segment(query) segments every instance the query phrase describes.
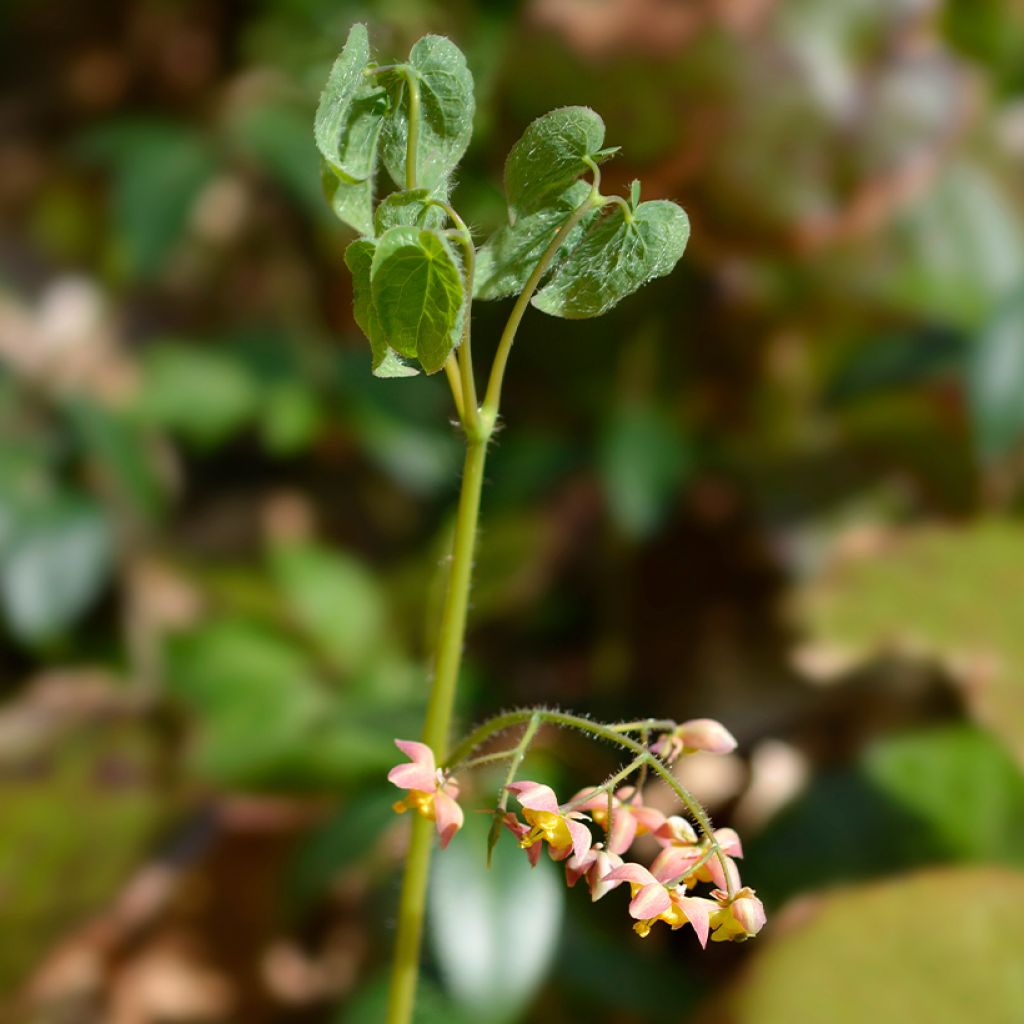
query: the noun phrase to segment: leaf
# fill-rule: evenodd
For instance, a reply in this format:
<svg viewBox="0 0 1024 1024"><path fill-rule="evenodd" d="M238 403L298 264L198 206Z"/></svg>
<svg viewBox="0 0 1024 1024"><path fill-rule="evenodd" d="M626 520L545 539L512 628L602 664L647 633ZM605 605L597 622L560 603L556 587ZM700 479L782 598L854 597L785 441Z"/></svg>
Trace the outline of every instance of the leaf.
<svg viewBox="0 0 1024 1024"><path fill-rule="evenodd" d="M1019 950L1024 947L1024 875L1003 869L973 867L932 871L831 893L803 903L792 915L772 918L778 928L759 941L740 981L730 986L719 1004L708 1008L710 1018L745 1024L789 1024L800 1021L827 1021L831 1024L900 1024L911 1019L935 1024L961 1024L967 1018L1008 1024L1024 1019L1024 989L1021 985Z"/></svg>
<svg viewBox="0 0 1024 1024"><path fill-rule="evenodd" d="M586 107L565 107L554 110L532 122L512 148L506 161L504 179L510 222L547 204L553 197L563 193L572 182L588 170L585 158L597 159L610 155L601 149L605 132L604 122L596 112Z"/></svg>
<svg viewBox="0 0 1024 1024"><path fill-rule="evenodd" d="M418 358L427 374L439 371L457 342L464 296L463 280L458 264L446 240L429 230L400 226L391 229L382 236L373 255L371 270L371 286L372 300L388 343L400 355Z"/></svg>
<svg viewBox="0 0 1024 1024"><path fill-rule="evenodd" d="M1021 757L1024 753L1024 578L1017 568L1024 562L1024 530L1014 521L990 519L977 521L969 527L928 527L892 536L875 550L841 559L799 596L796 609L803 628L819 643L840 654L848 665L893 651L917 658L932 657L965 682L964 694L975 713ZM936 587L936 580L949 582Z"/></svg>
<svg viewBox="0 0 1024 1024"><path fill-rule="evenodd" d="M1010 454L1024 438L1024 289L1015 295L1012 301L1004 305L979 336L969 352L967 387L976 448L983 461L994 462Z"/></svg>
<svg viewBox="0 0 1024 1024"><path fill-rule="evenodd" d="M394 192L384 198L378 205L373 218L374 232L378 237L393 227L402 226L435 229L443 229L447 216L442 208L426 202L434 193L425 188Z"/></svg>
<svg viewBox="0 0 1024 1024"><path fill-rule="evenodd" d="M669 274L681 256L689 238L689 221L683 209L671 201L659 200L639 204L629 221L620 205L592 226L584 238L566 257L548 283L532 300L535 307L551 315L574 319L599 316L652 279Z"/></svg>
<svg viewBox="0 0 1024 1024"><path fill-rule="evenodd" d="M358 92L365 82L364 72L370 60L369 40L365 25L358 23L351 27L345 45L332 67L326 84L319 101L314 120L314 135L317 147L324 160L334 167L342 167L339 157L342 135L346 127L350 107Z"/></svg>
<svg viewBox="0 0 1024 1024"><path fill-rule="evenodd" d="M143 360L144 383L140 393L145 397L139 413L150 423L171 429L198 445L210 447L222 441L252 419L259 407L260 389L249 370L236 359L212 346L193 345L175 341L164 341L155 344L145 352Z"/></svg>
<svg viewBox="0 0 1024 1024"><path fill-rule="evenodd" d="M556 877L556 868L545 860L532 870L523 852L510 839L497 845L490 871L485 866L483 851L489 823L485 815L467 815L466 825L451 847L436 857L431 877L428 920L432 948L448 992L472 1019L483 1024L500 1024L517 1018L542 983L555 954L563 913L564 887Z"/></svg>
<svg viewBox="0 0 1024 1024"><path fill-rule="evenodd" d="M474 280L474 297L485 300L498 299L519 293L560 227L591 193L591 185L582 181L575 181L549 204L534 212L521 217L513 224L501 227L477 253ZM576 245L586 229L588 219L576 226L563 243L558 255L562 259Z"/></svg>
<svg viewBox="0 0 1024 1024"><path fill-rule="evenodd" d="M414 367L406 365L388 345L372 296L371 279L371 270L376 244L368 239L359 239L349 245L345 253L345 261L353 277L354 317L358 325L370 342L372 357L372 371L377 377L390 378L417 376L419 371Z"/></svg>
<svg viewBox="0 0 1024 1024"><path fill-rule="evenodd" d="M641 538L648 536L660 525L667 513L690 463L690 454L676 424L658 409L646 404L633 402L616 409L609 418L599 457L604 487L612 517L628 536Z"/></svg>
<svg viewBox="0 0 1024 1024"><path fill-rule="evenodd" d="M433 190L443 187L467 149L472 134L475 105L473 78L460 49L446 37L427 35L419 40L410 51L408 73L414 75L419 88L421 116L416 157L416 187ZM385 123L382 142L382 155L386 167L399 189L407 186L406 169L409 108L409 88L404 74L397 72L386 78L393 106Z"/></svg>
<svg viewBox="0 0 1024 1024"><path fill-rule="evenodd" d="M372 575L364 566L339 552L309 544L295 544L274 549L271 559L273 574L284 595L291 617L335 667L347 671L358 669L374 656L385 638L385 608L382 595Z"/></svg>
<svg viewBox="0 0 1024 1024"><path fill-rule="evenodd" d="M110 529L100 507L85 499L67 495L10 505L0 498L0 605L8 628L13 636L30 643L49 639L74 622L92 603L107 580L112 561L112 541Z"/></svg>

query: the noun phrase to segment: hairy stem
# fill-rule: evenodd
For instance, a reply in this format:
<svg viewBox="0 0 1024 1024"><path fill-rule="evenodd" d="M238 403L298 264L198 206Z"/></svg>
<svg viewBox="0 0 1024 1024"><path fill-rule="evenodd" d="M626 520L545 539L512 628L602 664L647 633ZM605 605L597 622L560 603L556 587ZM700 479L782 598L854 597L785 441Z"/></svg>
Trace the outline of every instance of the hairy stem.
<svg viewBox="0 0 1024 1024"><path fill-rule="evenodd" d="M476 535L487 445L486 440L468 440L453 545L453 551L441 622L433 681L422 740L442 757L447 748L463 646ZM417 816L414 820L406 862L399 908L398 928L387 1024L408 1024L412 1019L420 957L429 865L433 842L433 828L427 819Z"/></svg>

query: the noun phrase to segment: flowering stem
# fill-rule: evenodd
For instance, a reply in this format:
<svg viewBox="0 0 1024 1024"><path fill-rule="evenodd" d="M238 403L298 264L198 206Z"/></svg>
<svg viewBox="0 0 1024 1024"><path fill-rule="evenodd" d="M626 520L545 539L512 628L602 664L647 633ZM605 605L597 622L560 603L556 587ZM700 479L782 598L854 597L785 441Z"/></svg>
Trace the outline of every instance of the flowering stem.
<svg viewBox="0 0 1024 1024"><path fill-rule="evenodd" d="M473 750L492 735L519 724L536 716L540 721L578 730L594 737L608 741L636 755L636 764L645 763L668 784L707 838L713 853L718 859L726 880L730 900L735 896L733 881L726 856L715 838L710 816L700 803L675 777L669 768L641 744L611 727L571 714L548 710L509 712L495 716L481 724L456 746L449 757L449 764L454 767L471 754Z"/></svg>

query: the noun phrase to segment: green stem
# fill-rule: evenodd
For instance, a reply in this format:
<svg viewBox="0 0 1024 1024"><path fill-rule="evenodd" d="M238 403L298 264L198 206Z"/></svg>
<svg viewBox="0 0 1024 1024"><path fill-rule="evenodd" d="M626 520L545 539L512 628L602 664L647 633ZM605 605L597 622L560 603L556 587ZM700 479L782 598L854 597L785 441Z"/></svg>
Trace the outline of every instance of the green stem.
<svg viewBox="0 0 1024 1024"><path fill-rule="evenodd" d="M442 615L433 682L422 740L443 759L447 746L462 652L487 445L486 439L470 439L467 445L459 504L456 519L452 558ZM419 966L429 867L433 843L433 828L427 819L415 816L406 861L399 907L398 924L387 1024L410 1024L412 1017Z"/></svg>
<svg viewBox="0 0 1024 1024"><path fill-rule="evenodd" d="M403 67L403 71L409 93L407 130L406 175L406 189L416 189L417 173L417 162L418 142L420 127L420 99L419 84L415 72L407 67Z"/></svg>
<svg viewBox="0 0 1024 1024"><path fill-rule="evenodd" d="M500 339L495 355L481 412L485 424L493 424L496 420L500 403L502 384L509 356L519 325L533 295L556 253L576 225L592 210L604 204L605 200L594 188L587 199L574 211L557 232L528 279L514 305Z"/></svg>

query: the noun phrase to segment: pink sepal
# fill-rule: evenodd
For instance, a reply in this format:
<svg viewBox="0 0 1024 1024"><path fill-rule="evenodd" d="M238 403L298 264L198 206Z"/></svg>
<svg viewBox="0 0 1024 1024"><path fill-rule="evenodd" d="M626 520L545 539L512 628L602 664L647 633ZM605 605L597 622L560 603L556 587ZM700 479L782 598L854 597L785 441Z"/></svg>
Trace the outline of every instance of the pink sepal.
<svg viewBox="0 0 1024 1024"><path fill-rule="evenodd" d="M556 795L549 786L530 781L524 780L509 785L507 789L515 794L521 805L525 808L532 810L559 813L559 807Z"/></svg>
<svg viewBox="0 0 1024 1024"><path fill-rule="evenodd" d="M672 903L668 890L660 884L655 883L642 886L632 900L629 906L629 912L632 917L639 920L646 920L657 917L669 909Z"/></svg>
<svg viewBox="0 0 1024 1024"><path fill-rule="evenodd" d="M454 835L463 826L464 816L462 809L455 799L441 788L435 794L434 802L435 820L437 830L440 837L440 845L442 849L446 848Z"/></svg>
<svg viewBox="0 0 1024 1024"><path fill-rule="evenodd" d="M694 929L702 948L706 948L709 932L709 923L710 911L717 906L711 901L697 897L677 897L678 902L687 919Z"/></svg>

